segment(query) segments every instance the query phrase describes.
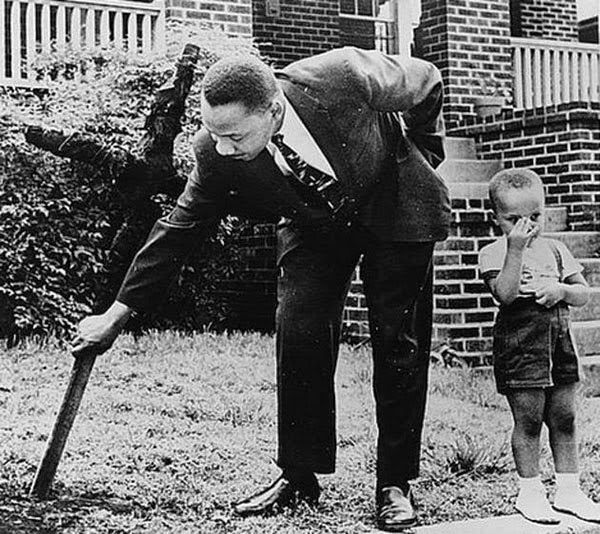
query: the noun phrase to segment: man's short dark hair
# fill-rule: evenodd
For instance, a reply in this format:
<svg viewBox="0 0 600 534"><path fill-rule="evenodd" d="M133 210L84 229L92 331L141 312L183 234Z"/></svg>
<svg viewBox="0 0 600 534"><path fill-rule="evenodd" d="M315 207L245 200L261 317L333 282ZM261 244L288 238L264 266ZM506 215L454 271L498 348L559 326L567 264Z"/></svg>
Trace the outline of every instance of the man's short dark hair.
<svg viewBox="0 0 600 534"><path fill-rule="evenodd" d="M532 170L519 168L501 170L493 176L489 184L489 197L492 205L492 209L496 210L498 197L503 192L511 189L516 190L534 189L539 188L543 192L543 183L539 175Z"/></svg>
<svg viewBox="0 0 600 534"><path fill-rule="evenodd" d="M277 82L271 68L255 56L247 54L227 56L218 61L208 69L202 82L202 90L204 98L209 105L214 106L236 103L242 104L250 111L267 110L278 90Z"/></svg>

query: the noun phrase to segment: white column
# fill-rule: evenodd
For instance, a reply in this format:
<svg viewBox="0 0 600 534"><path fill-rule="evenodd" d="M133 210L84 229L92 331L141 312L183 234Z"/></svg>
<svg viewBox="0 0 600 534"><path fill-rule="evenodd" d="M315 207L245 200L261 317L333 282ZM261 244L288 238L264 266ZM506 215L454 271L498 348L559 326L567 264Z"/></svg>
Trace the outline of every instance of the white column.
<svg viewBox="0 0 600 534"><path fill-rule="evenodd" d="M11 35L11 77L15 80L19 80L22 78L21 73L21 63L22 59L21 50L21 24L20 15L21 3L17 1L13 1L10 13L11 26L12 30Z"/></svg>
<svg viewBox="0 0 600 534"><path fill-rule="evenodd" d="M72 9L71 16L69 24L70 25L71 45L75 50L81 50L81 8L77 6Z"/></svg>
<svg viewBox="0 0 600 534"><path fill-rule="evenodd" d="M150 14L147 13L142 16L142 50L145 55L151 52L152 42L152 23Z"/></svg>
<svg viewBox="0 0 600 534"><path fill-rule="evenodd" d="M409 56L411 52L411 48L414 38L414 28L418 25L421 13L420 6L420 0L397 0L396 16L398 36L399 54L405 56Z"/></svg>
<svg viewBox="0 0 600 534"><path fill-rule="evenodd" d="M36 54L35 29L36 18L35 9L35 4L28 2L26 10L26 36L27 66L27 75L30 83L35 82L35 73L33 69L33 64Z"/></svg>
<svg viewBox="0 0 600 534"><path fill-rule="evenodd" d="M524 75L524 71L522 58L523 50L518 47L513 47L513 63L514 67L513 86L514 107L519 109L524 107L524 89L523 85Z"/></svg>
<svg viewBox="0 0 600 534"><path fill-rule="evenodd" d="M88 49L93 49L96 45L96 34L95 15L95 11L93 7L89 6L86 12L85 43L85 47Z"/></svg>
<svg viewBox="0 0 600 534"><path fill-rule="evenodd" d="M117 49L122 49L124 45L124 40L123 15L123 11L117 10L114 16L114 44Z"/></svg>
<svg viewBox="0 0 600 534"><path fill-rule="evenodd" d="M109 12L107 8L103 8L101 13L100 20L100 46L104 48L110 44L110 37L109 16Z"/></svg>
<svg viewBox="0 0 600 534"><path fill-rule="evenodd" d="M128 19L128 52L133 53L137 52L137 16L137 12L130 12Z"/></svg>
<svg viewBox="0 0 600 534"><path fill-rule="evenodd" d="M154 46L154 51L160 55L166 55L166 37L165 33L166 27L166 8L164 0L156 3L160 9L160 11L155 23Z"/></svg>
<svg viewBox="0 0 600 534"><path fill-rule="evenodd" d="M64 4L58 4L56 11L56 42L58 50L64 50L66 43L66 10Z"/></svg>
<svg viewBox="0 0 600 534"><path fill-rule="evenodd" d="M5 79L6 75L6 57L5 42L3 37L0 41L0 80ZM0 28L6 28L5 15L5 0L0 0Z"/></svg>

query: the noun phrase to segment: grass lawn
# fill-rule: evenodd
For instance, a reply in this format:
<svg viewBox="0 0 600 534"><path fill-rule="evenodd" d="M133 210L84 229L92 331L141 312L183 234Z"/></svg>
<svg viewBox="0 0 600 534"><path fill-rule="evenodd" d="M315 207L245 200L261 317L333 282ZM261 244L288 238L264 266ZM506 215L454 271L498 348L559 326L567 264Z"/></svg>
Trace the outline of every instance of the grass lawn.
<svg viewBox="0 0 600 534"><path fill-rule="evenodd" d="M241 519L231 514L230 504L270 482L279 472L273 461L276 451L276 404L273 341L268 335L183 335L163 331L138 338L123 336L112 350L98 360L62 460L49 501L36 503L26 497L69 377L72 359L57 343L27 343L5 352L0 360L0 534L41 533L259 533L263 534L308 532L357 533L370 531L374 526L374 466L376 433L371 387L370 350L343 347L337 375L338 401L338 466L335 474L319 477L324 490L318 509L303 508L277 516ZM515 476L508 443L511 423L504 399L496 393L491 377L461 369L432 368L423 446L422 474L414 486L422 524L511 513L515 492ZM579 417L583 484L593 497L600 501L600 434L597 399L581 399ZM547 445L543 454L544 479L551 482L551 465Z"/></svg>

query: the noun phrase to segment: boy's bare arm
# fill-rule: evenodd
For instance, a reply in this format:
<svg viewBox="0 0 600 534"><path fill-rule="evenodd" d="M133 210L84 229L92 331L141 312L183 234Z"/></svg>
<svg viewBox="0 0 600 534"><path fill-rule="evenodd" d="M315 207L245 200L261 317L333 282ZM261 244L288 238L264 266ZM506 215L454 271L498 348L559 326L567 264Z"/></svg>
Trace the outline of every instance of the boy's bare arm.
<svg viewBox="0 0 600 534"><path fill-rule="evenodd" d="M507 250L502 269L495 280L490 281L490 286L494 295L502 305L507 305L513 302L518 296L521 277L523 255L523 251L535 235L535 231L528 219L520 219L515 225L510 233L507 237Z"/></svg>
<svg viewBox="0 0 600 534"><path fill-rule="evenodd" d="M507 305L513 302L518 297L520 283L522 264L522 251L513 250L509 247L506 254L504 264L500 272L497 277L489 282L491 290L494 295L501 304Z"/></svg>
<svg viewBox="0 0 600 534"><path fill-rule="evenodd" d="M572 306L583 306L589 301L589 287L585 279L581 273L576 273L566 278L564 282L560 283L555 282L539 285L536 290L535 295L537 303L548 307L554 306L557 302L562 301Z"/></svg>

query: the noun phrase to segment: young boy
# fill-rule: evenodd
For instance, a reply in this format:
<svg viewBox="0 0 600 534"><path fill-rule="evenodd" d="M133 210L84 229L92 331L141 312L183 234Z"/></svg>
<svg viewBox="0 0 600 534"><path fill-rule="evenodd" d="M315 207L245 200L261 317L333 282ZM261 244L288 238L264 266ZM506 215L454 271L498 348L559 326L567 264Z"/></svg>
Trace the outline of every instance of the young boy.
<svg viewBox="0 0 600 534"><path fill-rule="evenodd" d="M579 486L575 415L576 384L579 380L577 355L569 327L569 306L582 306L588 301L588 288L580 267L564 244L541 236L544 220L544 191L541 179L534 171L522 169L509 169L497 173L490 182L489 191L495 221L505 235L480 251L480 269L484 280L499 303L499 310L494 328L493 350L495 375L498 391L506 396L513 416L512 450L520 482L516 508L525 518L539 523L556 524L560 519L548 502L539 472L540 436L543 422L547 425L556 474L556 495L553 505L554 510L569 513L585 520L600 522L600 508L583 493Z"/></svg>

